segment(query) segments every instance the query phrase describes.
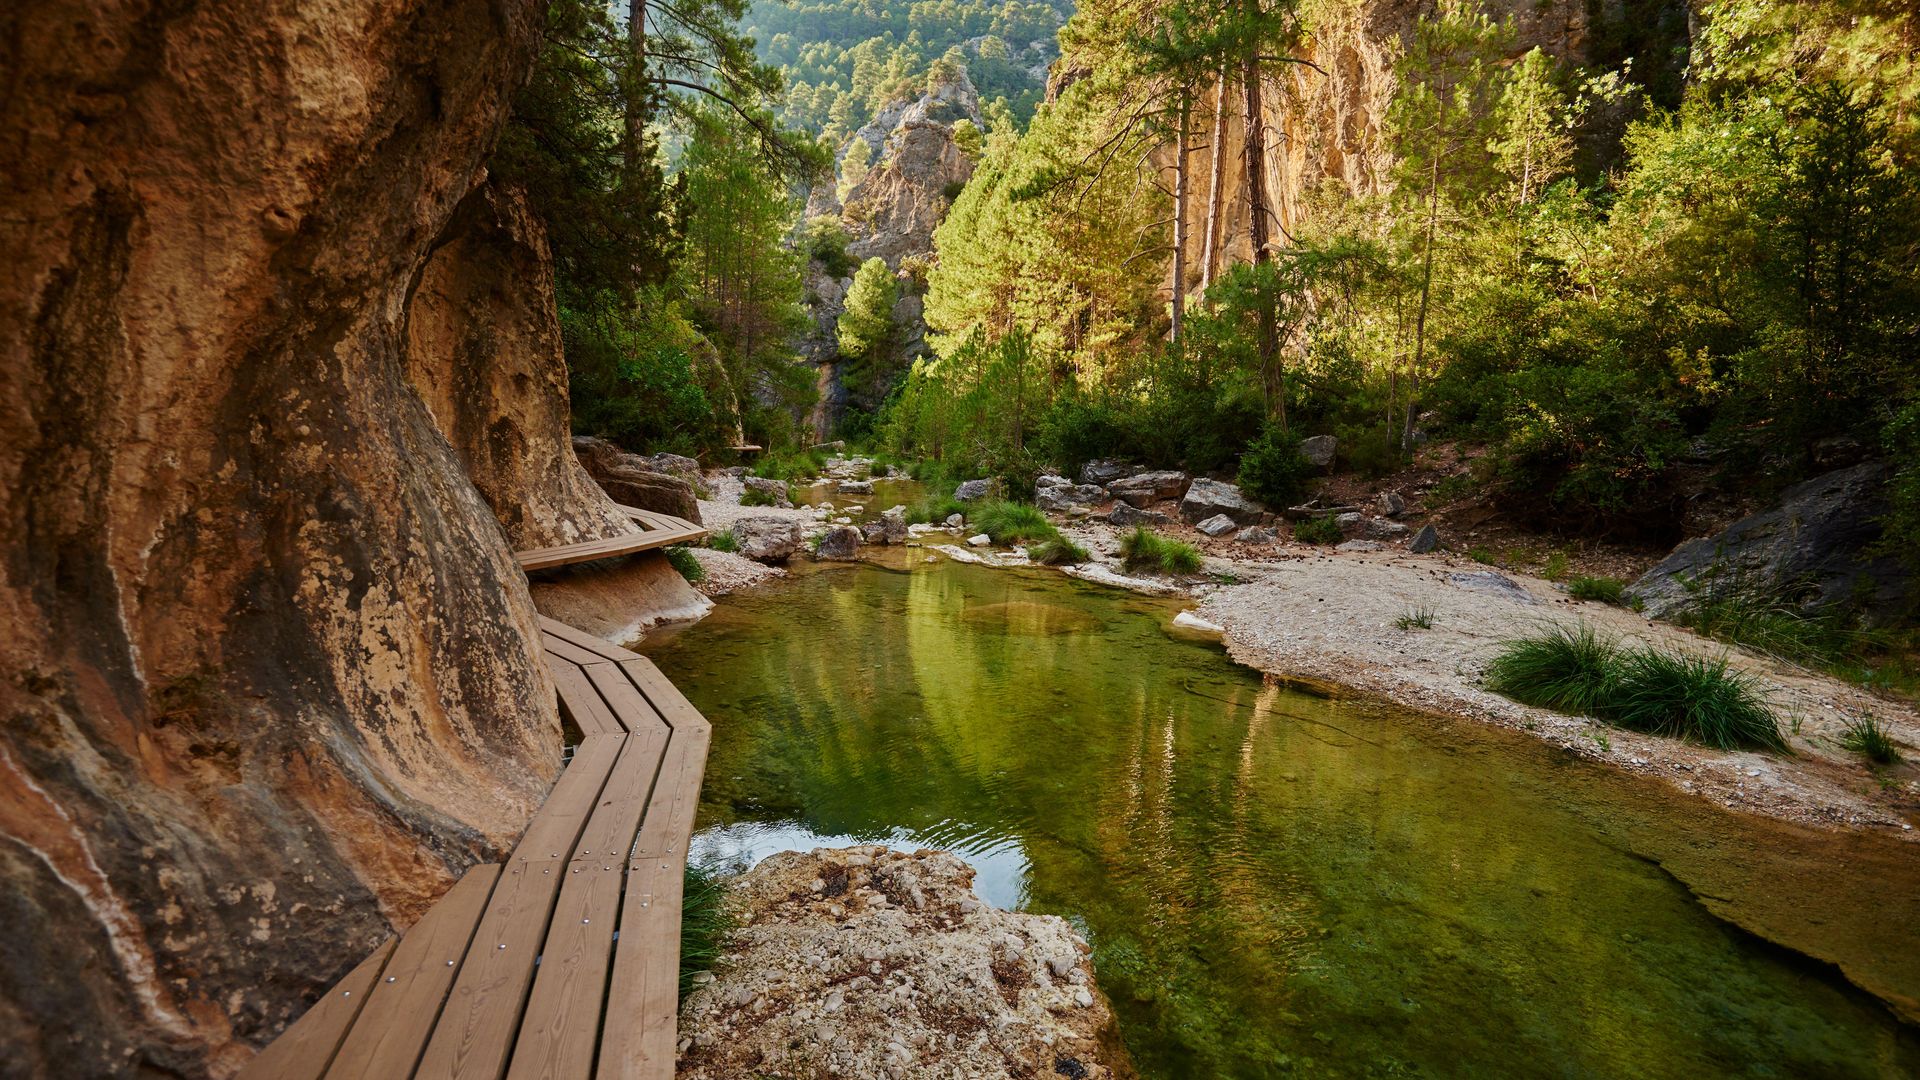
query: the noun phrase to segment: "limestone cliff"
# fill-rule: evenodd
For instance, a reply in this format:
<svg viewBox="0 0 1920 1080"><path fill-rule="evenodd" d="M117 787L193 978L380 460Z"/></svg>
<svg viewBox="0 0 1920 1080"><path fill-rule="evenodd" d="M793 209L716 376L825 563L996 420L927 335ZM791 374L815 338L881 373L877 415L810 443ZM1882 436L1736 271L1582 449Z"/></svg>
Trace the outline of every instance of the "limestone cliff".
<svg viewBox="0 0 1920 1080"><path fill-rule="evenodd" d="M469 863L502 850L551 781L560 729L534 641L533 609L505 536L407 376L407 294L497 136L510 94L528 67L540 9L534 0L272 0L237 8L134 0L21 0L0 13L0 248L0 672L0 1060L7 1075L221 1075L396 926L408 924Z"/></svg>
<svg viewBox="0 0 1920 1080"><path fill-rule="evenodd" d="M493 509L515 550L580 542L632 532L633 527L576 459L569 436L569 396L554 290L554 270L543 226L533 215L524 192L489 182L474 189L460 204L410 297L407 326L409 376L476 487Z"/></svg>

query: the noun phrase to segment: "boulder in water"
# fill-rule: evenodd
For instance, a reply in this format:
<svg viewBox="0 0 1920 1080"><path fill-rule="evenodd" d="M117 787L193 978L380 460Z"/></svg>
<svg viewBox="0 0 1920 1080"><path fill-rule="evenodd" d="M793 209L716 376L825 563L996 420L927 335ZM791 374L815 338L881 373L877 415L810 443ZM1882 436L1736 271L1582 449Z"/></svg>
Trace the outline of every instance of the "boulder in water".
<svg viewBox="0 0 1920 1080"><path fill-rule="evenodd" d="M861 542L861 532L850 525L840 525L826 531L821 537L815 554L817 558L824 560L851 560L856 558Z"/></svg>
<svg viewBox="0 0 1920 1080"><path fill-rule="evenodd" d="M788 518L768 515L747 517L733 521L730 530L739 554L759 562L775 563L787 561L799 546L799 540L795 523Z"/></svg>

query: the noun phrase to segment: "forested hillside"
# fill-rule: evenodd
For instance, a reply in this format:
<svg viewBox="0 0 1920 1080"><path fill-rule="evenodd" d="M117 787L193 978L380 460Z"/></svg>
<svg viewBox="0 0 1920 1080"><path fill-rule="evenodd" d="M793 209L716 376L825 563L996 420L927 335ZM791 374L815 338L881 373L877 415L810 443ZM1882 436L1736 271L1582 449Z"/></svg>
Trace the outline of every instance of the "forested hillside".
<svg viewBox="0 0 1920 1080"><path fill-rule="evenodd" d="M779 113L782 120L824 138L837 148L887 103L920 91L931 64L944 56L965 66L984 103L1003 98L1013 117L1024 124L1044 94L1049 64L1057 57L1056 33L1074 9L1070 0L832 0L789 3L758 0L743 21L743 32L756 41L760 59L779 67L788 85Z"/></svg>

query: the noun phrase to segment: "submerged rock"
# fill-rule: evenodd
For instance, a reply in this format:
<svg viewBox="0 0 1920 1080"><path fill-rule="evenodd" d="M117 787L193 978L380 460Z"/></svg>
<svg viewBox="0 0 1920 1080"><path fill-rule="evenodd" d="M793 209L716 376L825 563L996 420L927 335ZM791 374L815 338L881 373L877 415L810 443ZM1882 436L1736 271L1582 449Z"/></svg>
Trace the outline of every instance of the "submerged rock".
<svg viewBox="0 0 1920 1080"><path fill-rule="evenodd" d="M1001 911L981 903L972 891L973 870L949 853L924 850L909 854L873 847L775 854L736 880L728 897L739 923L711 982L690 995L681 1010L680 1080L726 1080L754 1076L821 1077L1083 1077L1096 1080L1133 1075L1114 1036L1112 1012L1096 988L1089 946L1063 918Z"/></svg>
<svg viewBox="0 0 1920 1080"><path fill-rule="evenodd" d="M852 526L843 524L827 530L820 538L815 557L824 560L850 560L856 558L861 542L861 532Z"/></svg>

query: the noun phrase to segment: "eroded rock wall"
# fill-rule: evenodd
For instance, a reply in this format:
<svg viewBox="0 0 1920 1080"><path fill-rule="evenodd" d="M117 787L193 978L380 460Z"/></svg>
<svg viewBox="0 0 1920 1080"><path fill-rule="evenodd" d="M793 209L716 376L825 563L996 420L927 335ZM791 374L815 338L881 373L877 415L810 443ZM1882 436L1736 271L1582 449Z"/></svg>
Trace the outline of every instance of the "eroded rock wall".
<svg viewBox="0 0 1920 1080"><path fill-rule="evenodd" d="M569 393L554 291L554 269L543 226L533 214L523 191L491 181L474 189L461 202L410 298L407 323L408 371L412 381L476 487L494 511L515 550L582 542L632 532L633 526L579 464L571 447Z"/></svg>
<svg viewBox="0 0 1920 1080"><path fill-rule="evenodd" d="M557 768L559 728L544 670L535 660L533 609L502 532L406 376L407 290L496 138L509 96L529 64L539 9L534 0L272 0L241 6L106 0L23 0L0 16L0 474L0 1060L7 1075L225 1075L393 928L411 922L468 863L498 853L519 830Z"/></svg>

